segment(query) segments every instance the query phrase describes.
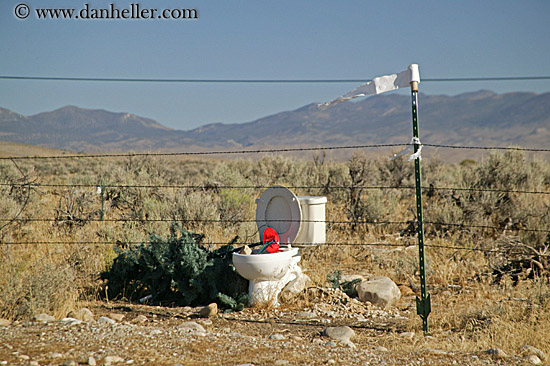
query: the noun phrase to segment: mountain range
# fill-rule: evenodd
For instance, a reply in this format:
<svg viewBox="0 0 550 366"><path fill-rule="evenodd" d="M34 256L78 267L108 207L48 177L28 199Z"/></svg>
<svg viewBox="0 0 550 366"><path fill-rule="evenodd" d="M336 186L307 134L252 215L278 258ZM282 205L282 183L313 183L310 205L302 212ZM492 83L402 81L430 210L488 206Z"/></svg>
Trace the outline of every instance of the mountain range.
<svg viewBox="0 0 550 366"><path fill-rule="evenodd" d="M30 116L25 116L0 107L0 140L82 152L121 152L160 151L165 152L241 148L336 146L376 144L409 143L412 131L410 95L386 94L366 98L356 102L341 103L324 111L318 109L316 104L310 104L292 111L285 111L250 122L233 124L215 123L187 131L171 129L154 120L127 113L116 113L103 110L93 110L70 106ZM481 146L509 146L514 145L533 148L550 148L550 93L539 94L522 92L500 94L483 90L454 96L419 94L419 121L421 142L433 144Z"/></svg>

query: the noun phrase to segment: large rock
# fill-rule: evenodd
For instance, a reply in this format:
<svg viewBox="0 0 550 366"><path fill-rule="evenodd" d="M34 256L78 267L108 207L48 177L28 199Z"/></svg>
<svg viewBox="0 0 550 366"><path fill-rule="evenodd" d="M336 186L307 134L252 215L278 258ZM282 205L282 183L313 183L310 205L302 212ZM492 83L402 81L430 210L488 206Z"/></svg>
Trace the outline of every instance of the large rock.
<svg viewBox="0 0 550 366"><path fill-rule="evenodd" d="M108 324L113 325L117 322L116 321L110 318L105 316L102 316L98 318L97 322L101 324Z"/></svg>
<svg viewBox="0 0 550 366"><path fill-rule="evenodd" d="M104 364L108 366L111 365L120 363L124 362L124 359L122 357L118 356L106 356L104 360Z"/></svg>
<svg viewBox="0 0 550 366"><path fill-rule="evenodd" d="M344 342L348 342L351 338L355 336L355 332L350 327L346 326L339 326L337 327L327 327L324 331L323 329L322 335L338 341Z"/></svg>
<svg viewBox="0 0 550 366"><path fill-rule="evenodd" d="M66 317L74 318L85 322L90 322L94 320L94 316L92 312L87 308L86 309L85 307L78 310L69 312Z"/></svg>
<svg viewBox="0 0 550 366"><path fill-rule="evenodd" d="M326 336L343 344L351 348L356 348L356 346L352 343L350 339L355 336L355 332L350 327L346 326L339 326L337 327L328 327L322 332L321 336Z"/></svg>
<svg viewBox="0 0 550 366"><path fill-rule="evenodd" d="M530 345L525 345L521 347L520 351L526 356L533 355L537 356L540 360L546 360L546 356L543 351L540 350Z"/></svg>
<svg viewBox="0 0 550 366"><path fill-rule="evenodd" d="M361 301L368 302L383 308L387 308L396 302L401 298L401 293L398 287L390 278L383 276L373 276L362 281L357 287L358 296Z"/></svg>
<svg viewBox="0 0 550 366"><path fill-rule="evenodd" d="M212 303L204 307L202 307L199 311L199 316L207 318L210 317L217 315L218 311L218 307L216 303Z"/></svg>
<svg viewBox="0 0 550 366"><path fill-rule="evenodd" d="M200 334L205 334L206 330L199 324L195 322L191 321L187 321L180 324L178 327L181 331L185 333Z"/></svg>
<svg viewBox="0 0 550 366"><path fill-rule="evenodd" d="M541 359L537 356L533 354L532 354L525 357L524 358L525 361L529 363L534 365L538 365L542 363Z"/></svg>

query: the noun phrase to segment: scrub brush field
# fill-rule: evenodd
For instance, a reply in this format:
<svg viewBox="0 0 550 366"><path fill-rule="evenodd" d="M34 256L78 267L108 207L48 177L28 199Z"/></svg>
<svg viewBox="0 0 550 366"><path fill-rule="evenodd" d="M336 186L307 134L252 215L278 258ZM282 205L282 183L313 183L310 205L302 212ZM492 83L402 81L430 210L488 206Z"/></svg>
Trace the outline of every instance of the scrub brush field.
<svg viewBox="0 0 550 366"><path fill-rule="evenodd" d="M527 156L520 151L491 152L478 161L468 160L452 165L433 158L422 161L422 171L428 291L432 299L429 334L423 335L421 319L416 315L415 297L420 295L413 164L401 157L391 160L357 152L348 161L332 161L321 153L300 159L277 155L260 156L253 160L195 159L180 157L141 156L50 159L3 159L0 163L0 361L4 364L133 364L188 365L382 364L519 364L543 362L550 349L550 162ZM170 296L141 301L143 286L117 282L113 266L126 252L143 259L143 244L168 243L188 234L200 239L202 250L211 253L229 244L236 248L259 241L254 202L269 185L284 185L300 196L326 196L327 244L302 248L301 268L311 280L302 293L280 297L281 306L244 307L218 301L218 312L203 317L199 312L210 300L197 295L186 304L187 295L162 281L145 289L162 286ZM401 299L389 308L381 309L348 296L334 279L348 275L380 275L389 277L400 287ZM347 344L322 335L326 327L347 326L355 332ZM153 273L172 270L166 252ZM70 322L85 308L93 315L88 319ZM187 322L201 326L187 331ZM152 248L150 258L160 258Z"/></svg>

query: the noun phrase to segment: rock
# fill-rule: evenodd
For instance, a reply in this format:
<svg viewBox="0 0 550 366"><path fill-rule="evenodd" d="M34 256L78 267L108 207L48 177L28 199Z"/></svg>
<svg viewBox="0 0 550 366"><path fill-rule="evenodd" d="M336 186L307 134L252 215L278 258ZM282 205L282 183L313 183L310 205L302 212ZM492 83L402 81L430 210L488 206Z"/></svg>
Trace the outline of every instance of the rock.
<svg viewBox="0 0 550 366"><path fill-rule="evenodd" d="M94 321L94 315L91 310L90 310L87 308L81 308L79 311L79 316L80 317L76 318L86 322L90 322Z"/></svg>
<svg viewBox="0 0 550 366"><path fill-rule="evenodd" d="M252 253L252 249L247 245L246 245L240 250L240 254L249 255L253 254Z"/></svg>
<svg viewBox="0 0 550 366"><path fill-rule="evenodd" d="M105 316L101 316L97 321L98 323L103 324L115 324L116 322L112 319L108 317Z"/></svg>
<svg viewBox="0 0 550 366"><path fill-rule="evenodd" d="M51 322L56 320L55 317L52 316L48 314L42 313L41 314L35 315L33 318L34 321L37 321L45 323Z"/></svg>
<svg viewBox="0 0 550 366"><path fill-rule="evenodd" d="M218 311L218 307L216 303L212 303L200 309L199 314L201 317L205 317L205 318L217 315Z"/></svg>
<svg viewBox="0 0 550 366"><path fill-rule="evenodd" d="M39 362L35 360L34 361L30 361L29 365L32 366L40 366Z"/></svg>
<svg viewBox="0 0 550 366"><path fill-rule="evenodd" d="M356 349L356 345L352 342L349 339L348 341L342 342L341 343L352 349Z"/></svg>
<svg viewBox="0 0 550 366"><path fill-rule="evenodd" d="M66 366L77 366L77 365L76 361L72 360L68 360L66 361L61 365Z"/></svg>
<svg viewBox="0 0 550 366"><path fill-rule="evenodd" d="M93 356L89 356L87 360L87 363L86 364L90 366L96 366L97 364L96 360Z"/></svg>
<svg viewBox="0 0 550 366"><path fill-rule="evenodd" d="M148 320L147 317L141 314L132 320L133 324L134 323L140 324L146 322Z"/></svg>
<svg viewBox="0 0 550 366"><path fill-rule="evenodd" d="M276 333L271 335L270 334L269 339L276 340L284 340L285 338L285 336L281 334Z"/></svg>
<svg viewBox="0 0 550 366"><path fill-rule="evenodd" d="M82 308L76 311L72 311L67 314L67 317L74 318L82 321L89 322L93 321L94 319L93 313L87 308Z"/></svg>
<svg viewBox="0 0 550 366"><path fill-rule="evenodd" d="M7 319L1 318L0 319L0 326L9 326L11 323L11 321Z"/></svg>
<svg viewBox="0 0 550 366"><path fill-rule="evenodd" d="M104 364L107 366L112 365L118 363L124 362L124 360L122 357L118 356L106 356L104 360Z"/></svg>
<svg viewBox="0 0 550 366"><path fill-rule="evenodd" d="M403 285L399 285L398 287L401 293L401 294L402 297L406 297L415 296L415 294L411 287Z"/></svg>
<svg viewBox="0 0 550 366"><path fill-rule="evenodd" d="M493 349L489 349L486 351L485 352L490 355L497 359L503 359L508 357L508 356L502 349L498 348L491 348Z"/></svg>
<svg viewBox="0 0 550 366"><path fill-rule="evenodd" d="M535 355L541 360L546 360L546 356L545 356L544 352L532 346L528 345L525 345L520 348L521 353L525 355Z"/></svg>
<svg viewBox="0 0 550 366"><path fill-rule="evenodd" d="M124 314L114 313L109 313L108 317L111 319L115 320L116 322L120 322L124 319L125 315Z"/></svg>
<svg viewBox="0 0 550 366"><path fill-rule="evenodd" d="M205 326L209 326L213 324L212 320L207 318L203 319L199 319L198 321L201 325Z"/></svg>
<svg viewBox="0 0 550 366"><path fill-rule="evenodd" d="M385 347L381 346L377 346L375 349L375 351L382 352L389 352L389 350Z"/></svg>
<svg viewBox="0 0 550 366"><path fill-rule="evenodd" d="M332 339L340 341L344 343L348 343L353 336L355 336L355 332L350 327L346 326L340 326L336 327L327 327L322 333L323 336L326 336Z"/></svg>
<svg viewBox="0 0 550 366"><path fill-rule="evenodd" d="M287 360L276 360L275 362L275 366L283 366L288 365L291 363Z"/></svg>
<svg viewBox="0 0 550 366"><path fill-rule="evenodd" d="M375 276L361 282L357 287L358 296L361 301L368 302L383 308L387 308L400 299L401 293L397 286L390 278L383 276Z"/></svg>
<svg viewBox="0 0 550 366"><path fill-rule="evenodd" d="M531 364L536 365L540 364L542 363L541 359L537 356L533 354L527 356L523 359Z"/></svg>
<svg viewBox="0 0 550 366"><path fill-rule="evenodd" d="M82 323L82 320L76 319L71 317L67 317L62 319L61 318L61 323L71 326L76 325Z"/></svg>
<svg viewBox="0 0 550 366"><path fill-rule="evenodd" d="M201 325L197 323L192 321L187 321L189 322L184 322L177 327L182 330L186 333L200 333L205 334L206 330Z"/></svg>

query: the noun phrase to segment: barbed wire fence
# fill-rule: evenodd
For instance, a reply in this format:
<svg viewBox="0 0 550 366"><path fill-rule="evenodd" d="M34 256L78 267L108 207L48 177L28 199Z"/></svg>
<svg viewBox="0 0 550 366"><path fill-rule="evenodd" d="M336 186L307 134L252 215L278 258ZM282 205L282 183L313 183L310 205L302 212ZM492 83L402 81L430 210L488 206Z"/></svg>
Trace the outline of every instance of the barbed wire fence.
<svg viewBox="0 0 550 366"><path fill-rule="evenodd" d="M336 233L335 227L349 228L355 233L363 228L387 226L402 227L397 232L400 236L393 240L367 240L365 235L358 235L360 240L349 240L349 236L323 243L291 243L295 246L310 247L326 246L349 247L394 248L418 247L419 253L419 273L421 296L416 298L417 313L423 320L423 331L428 334L428 316L431 310L430 296L427 291L424 248L474 252L505 257L511 264L512 258L525 257L534 274L533 266L538 267L539 273L548 276L550 251L550 221L540 218L544 215L550 216L550 206L546 198L550 193L547 178L544 184L535 187L544 189L506 189L480 186L468 187L437 186L433 182L428 186L422 186L420 156L423 147L438 149L465 149L472 150L541 153L550 152L550 149L492 146L467 146L421 143L418 136L417 109L418 84L414 81L411 85L413 126L413 138L409 144L383 144L265 149L253 149L156 153L148 152L140 153L90 154L71 153L47 156L16 156L0 157L0 162L9 161L21 175L20 179L1 181L5 178L0 176L0 186L11 193L16 189L20 204L15 213L4 214L10 210L0 210L0 243L9 253L12 246L19 247L42 245L73 245L78 252L83 246L109 245L123 247L147 244L153 245L154 237L150 231L150 240L133 240L128 238L108 240L107 237L116 237L122 234L115 229L116 235L98 235L105 240L89 240L86 235L81 235L81 240L74 240L72 235L52 235L50 240L26 240L16 239L1 232L12 225L23 226L30 223L66 224L82 228L89 222L155 224L159 223L196 224L210 224L228 227L239 224L248 224L251 228L256 220L241 217L221 218L175 216L149 217L148 213L128 216L121 214L119 218L105 217L105 190L150 189L145 195L159 195L154 190L171 189L208 192L219 195L225 190L250 191L249 196L272 185L254 184L246 185L220 183L200 184L138 184L105 183L101 177L97 177L98 184L45 182L32 181L17 163L22 161L41 162L48 160L65 161L83 159L98 161L110 158L159 157L201 157L261 154L302 153L307 151L360 150L364 149L406 147L415 151L409 160L414 160L415 186L399 184L391 185L368 185L364 179L355 180L350 170L351 184L341 185L330 184L330 179L323 185L286 185L290 189L310 191L318 190L326 195L334 191L347 191L351 202L345 202L345 213L349 220L300 220L300 222L322 223L328 226L327 232ZM470 193L470 200L480 199L473 193L492 194L489 199L501 202L510 201L509 194L544 197L544 213L531 222L533 212L515 222L509 217L503 222L495 222L491 219L478 222L461 222L452 214L449 220L424 220L422 196L433 197L435 192L445 192L458 206L462 206L461 197L455 197L455 192ZM61 198L55 218L25 215L32 191L48 194L59 194L56 189L94 189L101 198L101 209L77 215L61 210ZM355 211L357 203L362 201L363 191L384 191L389 190L415 190L417 211L412 220L390 220L366 219ZM204 83L304 83L354 82L358 80L254 80L126 79L11 76L0 75L0 79L53 81L119 82ZM473 244L473 240L458 245L456 240L446 240L443 234L436 240L425 242L424 225L430 227L432 232L444 233L448 230L470 231L481 230L483 234L503 237L505 233L510 234L527 233L525 241L517 240L497 246ZM550 80L550 76L521 77L424 79L429 82L474 81ZM239 241L239 235L230 241L210 241L207 246L250 244L250 238L258 234L259 229L252 235L246 235L245 241ZM285 218L269 222L294 222ZM68 206L73 198L65 196ZM17 238L28 236L14 233ZM405 149L393 157L402 156ZM429 205L438 205L436 200ZM416 236L418 243L412 244ZM28 235L33 238L39 235Z"/></svg>
<svg viewBox="0 0 550 366"><path fill-rule="evenodd" d="M19 182L0 182L0 186L26 188L27 197L22 207L13 218L0 218L0 231L14 223L20 224L34 222L54 223L59 222L59 218L52 219L40 217L20 217L25 209L31 190L37 188L72 188L129 189L134 188L157 189L178 189L201 190L216 192L224 189L247 190L257 190L270 188L266 185L246 185L216 184L212 185L168 184L84 184L31 182L19 167L16 161L29 160L38 161L72 159L96 159L146 157L201 156L260 153L274 153L335 150L344 149L358 150L371 148L394 147L405 147L411 144L373 144L365 145L270 149L183 152L175 153L141 153L107 154L75 154L44 156L22 156L0 157L0 161L11 161L23 176ZM288 185L288 189L315 190L347 190L358 188L365 190L414 190L415 186L403 185L363 185L359 186L347 185ZM550 195L550 191L507 189L451 187L439 187L431 185L422 188L426 191L484 192L508 194L537 195L545 196ZM415 220L399 221L357 220L305 220L311 222L322 222L332 227L336 225L375 225L379 226L396 225L412 225L414 231ZM453 149L471 149L493 151L549 152L550 149L510 147L463 146L434 144L422 144L426 147ZM69 244L94 245L116 245L117 241L66 241L62 240L42 241L10 241L2 244L21 245ZM175 218L103 218L103 209L101 217L87 217L85 222L139 222L143 223L174 222ZM435 227L453 227L463 229L503 230L500 226L426 220L425 224ZM328 242L322 245L333 246L407 247L415 244L383 242ZM499 252L513 254L509 249L494 248L486 249L469 246L430 244L426 244L426 247L494 253ZM176 221L183 223L187 222L217 224L255 223L250 219L180 219ZM527 227L515 227L504 230L515 232L547 233L550 239L550 229L535 229ZM540 252L539 256L548 257L550 253ZM135 245L143 242L126 242L127 245ZM308 246L313 243L296 243L296 245ZM249 242L236 242L235 245L245 245ZM220 245L228 243L214 242L211 245Z"/></svg>

